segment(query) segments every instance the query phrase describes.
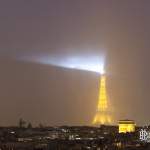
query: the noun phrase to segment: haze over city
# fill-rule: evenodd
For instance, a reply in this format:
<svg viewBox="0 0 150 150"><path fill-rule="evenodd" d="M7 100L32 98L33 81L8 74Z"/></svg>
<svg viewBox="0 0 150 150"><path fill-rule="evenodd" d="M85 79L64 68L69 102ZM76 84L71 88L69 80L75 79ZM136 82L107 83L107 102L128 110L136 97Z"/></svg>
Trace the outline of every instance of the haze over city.
<svg viewBox="0 0 150 150"><path fill-rule="evenodd" d="M123 0L125 1L115 0L111 1L107 0L77 0L73 1L67 0L33 0L29 1L17 0L10 1L6 0L0 1L0 98L0 125L16 125L19 119L22 118L35 124L42 123L46 125L91 125L94 116L96 111L98 99L100 73L101 66L104 66L106 71L108 97L112 107L114 124L121 119L134 119L138 125L143 125L149 123L149 115L150 94L149 90L150 86L150 71L149 67L150 59L150 44L149 40L150 36L150 1L142 0Z"/></svg>

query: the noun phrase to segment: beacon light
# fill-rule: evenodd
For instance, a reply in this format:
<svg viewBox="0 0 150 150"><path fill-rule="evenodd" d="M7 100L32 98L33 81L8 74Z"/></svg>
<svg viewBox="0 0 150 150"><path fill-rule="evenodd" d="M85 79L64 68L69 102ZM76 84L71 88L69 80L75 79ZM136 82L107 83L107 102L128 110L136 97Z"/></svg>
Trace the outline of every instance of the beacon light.
<svg viewBox="0 0 150 150"><path fill-rule="evenodd" d="M87 56L89 57L83 56L74 56L60 57L44 56L31 56L25 57L25 56L19 59L20 60L36 63L50 65L58 67L68 68L69 69L82 70L94 72L101 74L103 74L105 73L104 68L104 59L97 56Z"/></svg>

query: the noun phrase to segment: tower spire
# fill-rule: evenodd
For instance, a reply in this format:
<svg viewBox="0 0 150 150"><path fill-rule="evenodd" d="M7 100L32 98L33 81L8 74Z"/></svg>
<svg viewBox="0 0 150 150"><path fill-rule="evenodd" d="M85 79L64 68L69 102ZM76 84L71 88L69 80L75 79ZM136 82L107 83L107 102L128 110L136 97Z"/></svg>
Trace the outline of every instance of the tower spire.
<svg viewBox="0 0 150 150"><path fill-rule="evenodd" d="M103 73L100 79L100 83L99 96L98 100L97 111L95 116L93 122L94 125L105 124L109 124L111 123L111 119L108 108L107 94L106 89L106 77Z"/></svg>

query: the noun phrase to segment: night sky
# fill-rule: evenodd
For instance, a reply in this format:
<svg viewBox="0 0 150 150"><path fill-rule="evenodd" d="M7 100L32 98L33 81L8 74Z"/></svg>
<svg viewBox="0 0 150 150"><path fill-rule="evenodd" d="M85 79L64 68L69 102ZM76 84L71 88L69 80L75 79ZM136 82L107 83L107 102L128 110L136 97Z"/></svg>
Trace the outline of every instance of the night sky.
<svg viewBox="0 0 150 150"><path fill-rule="evenodd" d="M96 72L91 72L87 69L83 70L70 69L66 66L78 67L78 65L85 66L93 66L104 62L107 78L107 89L109 97L109 101L112 105L111 109L113 110L112 115L115 123L120 119L134 119L138 125L150 123L150 111L150 41L150 1L146 0L52 0L0 0L0 125L16 125L20 117L35 124L42 123L46 125L90 125L95 114L98 97L99 77L101 76Z"/></svg>

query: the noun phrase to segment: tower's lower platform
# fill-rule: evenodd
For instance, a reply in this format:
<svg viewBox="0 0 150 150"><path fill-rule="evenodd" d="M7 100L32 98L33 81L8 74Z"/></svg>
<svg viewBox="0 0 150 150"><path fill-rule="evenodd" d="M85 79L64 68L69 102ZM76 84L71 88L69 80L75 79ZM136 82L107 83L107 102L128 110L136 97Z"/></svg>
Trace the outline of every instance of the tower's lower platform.
<svg viewBox="0 0 150 150"><path fill-rule="evenodd" d="M95 125L101 125L105 124L108 125L112 123L111 116L107 113L101 112L97 112L94 118L93 123Z"/></svg>

